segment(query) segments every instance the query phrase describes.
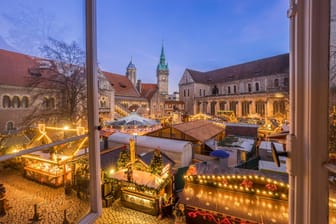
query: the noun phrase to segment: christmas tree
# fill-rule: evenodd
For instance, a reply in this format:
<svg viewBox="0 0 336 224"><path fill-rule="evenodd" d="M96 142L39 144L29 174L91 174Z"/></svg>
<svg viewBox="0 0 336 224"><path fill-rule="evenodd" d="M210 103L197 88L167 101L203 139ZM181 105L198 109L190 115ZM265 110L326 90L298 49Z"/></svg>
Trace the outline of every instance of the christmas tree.
<svg viewBox="0 0 336 224"><path fill-rule="evenodd" d="M160 175L162 171L163 167L163 160L159 149L156 149L154 152L153 158L152 158L150 166L151 173L158 175Z"/></svg>
<svg viewBox="0 0 336 224"><path fill-rule="evenodd" d="M125 145L124 147L119 155L119 158L117 162L117 169L122 169L126 167L126 166L130 161L130 153L128 149L127 149Z"/></svg>

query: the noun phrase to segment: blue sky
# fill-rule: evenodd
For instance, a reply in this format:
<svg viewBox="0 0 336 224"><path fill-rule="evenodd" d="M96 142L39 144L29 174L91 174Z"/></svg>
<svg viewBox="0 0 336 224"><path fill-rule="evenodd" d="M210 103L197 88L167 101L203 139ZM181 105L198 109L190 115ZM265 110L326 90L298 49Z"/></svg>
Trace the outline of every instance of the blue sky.
<svg viewBox="0 0 336 224"><path fill-rule="evenodd" d="M156 69L159 59L162 43L164 43L166 58L170 68L169 88L170 92L178 90L178 82L186 68L204 71L212 70L235 64L288 52L289 46L289 21L286 15L288 0L172 0L168 1L160 0L97 0L98 44L98 59L101 69L124 75L131 56L137 69L137 78L145 82L156 83ZM38 45L34 38L43 43L43 39L49 36L69 42L71 41L84 42L83 21L83 1L74 1L60 0L56 1L36 0L0 0L1 7L0 12L0 34L2 39L16 51L32 54L38 54L38 49L28 45ZM21 32L26 34L25 41L13 41ZM26 24L21 24L22 20L15 21L15 18L23 17L25 11ZM16 15L13 19L5 15ZM34 14L40 16L34 18Z"/></svg>

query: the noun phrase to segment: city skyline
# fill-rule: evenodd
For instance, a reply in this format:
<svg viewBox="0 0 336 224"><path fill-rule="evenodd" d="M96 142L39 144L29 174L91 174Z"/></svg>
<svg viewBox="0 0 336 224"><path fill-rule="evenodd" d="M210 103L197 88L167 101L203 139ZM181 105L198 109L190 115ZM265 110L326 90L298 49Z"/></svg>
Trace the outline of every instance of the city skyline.
<svg viewBox="0 0 336 224"><path fill-rule="evenodd" d="M178 91L178 83L185 69L189 68L201 71L207 71L268 57L288 52L289 21L285 14L288 7L287 1L220 1L216 0L206 1L178 1L174 0L169 2L148 0L144 2L115 0L113 1L97 1L97 49L99 66L106 71L123 75L125 74L127 66L131 58L137 69L137 78L146 83L156 83L156 67L159 62L162 43L164 45L166 57L170 70L169 83L169 92ZM76 41L84 45L83 31L84 13L82 1L76 2L57 1L50 4L40 1L18 1L2 3L8 7L0 9L2 20L0 24L1 38L16 51L29 54L38 55L38 52L33 52L27 39L25 48L19 44L13 44L12 38L20 32L32 33L29 37L32 43L36 43L35 37L40 40L49 36L69 42ZM26 25L16 30L12 27L16 20L7 15L17 15L25 18L31 26ZM30 10L39 11L39 22L26 15ZM36 30L42 30L47 28L47 32L38 36ZM67 6L65 11L63 5Z"/></svg>

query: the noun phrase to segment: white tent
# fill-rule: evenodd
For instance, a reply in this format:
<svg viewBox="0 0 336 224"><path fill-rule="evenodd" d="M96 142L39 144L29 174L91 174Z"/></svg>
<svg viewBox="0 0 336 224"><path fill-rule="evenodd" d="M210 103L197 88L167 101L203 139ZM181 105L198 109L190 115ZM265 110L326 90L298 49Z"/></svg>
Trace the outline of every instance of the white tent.
<svg viewBox="0 0 336 224"><path fill-rule="evenodd" d="M135 139L136 149L136 154L140 154L148 152L158 148L176 163L176 167L182 167L187 166L191 163L192 157L192 143L187 141L174 140L162 138L146 136L136 136L119 132L117 132L108 137L108 148L114 147L121 144L129 144L129 140L132 138Z"/></svg>
<svg viewBox="0 0 336 224"><path fill-rule="evenodd" d="M133 111L130 115L117 120L118 121L108 122L107 121L107 125L120 126L151 126L158 125L159 123L158 121L149 119L141 116L134 112Z"/></svg>

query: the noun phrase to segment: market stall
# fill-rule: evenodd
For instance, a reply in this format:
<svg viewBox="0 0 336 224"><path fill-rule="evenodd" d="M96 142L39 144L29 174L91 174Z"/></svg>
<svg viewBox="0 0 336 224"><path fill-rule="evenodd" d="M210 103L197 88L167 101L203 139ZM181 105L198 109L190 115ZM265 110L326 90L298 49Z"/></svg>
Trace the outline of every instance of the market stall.
<svg viewBox="0 0 336 224"><path fill-rule="evenodd" d="M248 223L252 224L261 223L288 223L288 193L289 189L288 180L288 176L284 174L283 175L243 169L233 168L228 168L221 174L215 174L209 169L206 170L193 167L192 172L188 171L185 177L186 184L184 189L180 196L179 204L183 204L183 214L187 223L206 223L210 224L215 223Z"/></svg>
<svg viewBox="0 0 336 224"><path fill-rule="evenodd" d="M121 191L121 201L124 206L153 215L162 214L165 207L171 206L173 199L173 181L171 171L171 164L164 164L160 151L156 149L149 166L143 161L132 156L133 152L129 153L128 149L124 149L119 155L117 171L113 173L110 173L109 178L116 180L120 187Z"/></svg>
<svg viewBox="0 0 336 224"><path fill-rule="evenodd" d="M71 181L71 167L67 164L63 162L61 163L54 162L50 160L46 160L40 157L28 155L24 156L25 160L24 172L24 176L29 179L34 180L40 183L55 187L61 186L68 181Z"/></svg>

